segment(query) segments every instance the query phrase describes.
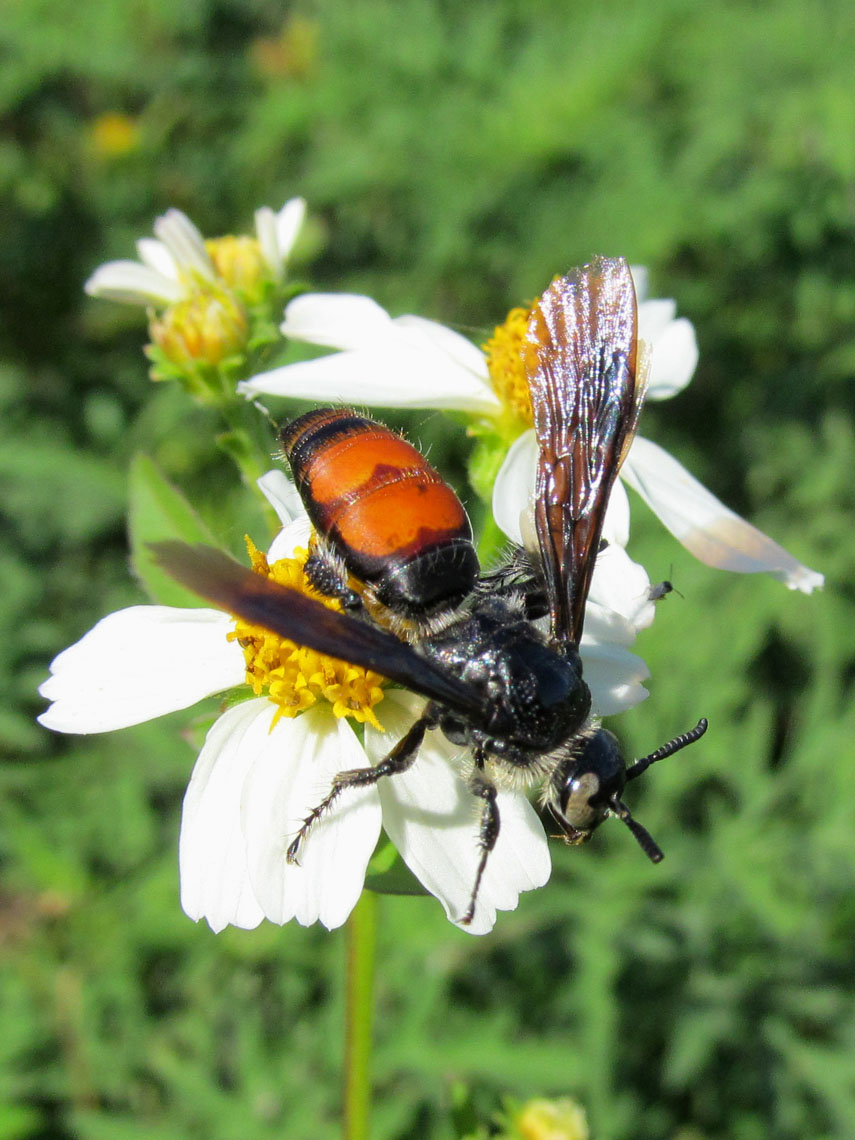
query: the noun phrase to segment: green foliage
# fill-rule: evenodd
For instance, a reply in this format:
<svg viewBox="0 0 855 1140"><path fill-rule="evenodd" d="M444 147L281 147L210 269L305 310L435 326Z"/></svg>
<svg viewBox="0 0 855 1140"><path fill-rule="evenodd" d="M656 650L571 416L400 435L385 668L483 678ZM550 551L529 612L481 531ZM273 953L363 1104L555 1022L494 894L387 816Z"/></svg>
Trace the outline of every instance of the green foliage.
<svg viewBox="0 0 855 1140"><path fill-rule="evenodd" d="M254 208L305 193L314 215L312 282L326 288L368 291L389 308L445 319L478 338L557 273L599 252L651 265L656 294L673 295L698 328L702 363L687 393L646 413L644 427L731 505L829 578L822 597L789 596L776 582L718 574L696 564L638 508L631 550L655 578L671 577L685 597L668 596L637 648L651 666L650 700L619 721L628 747L640 754L707 714L708 737L633 787L633 806L668 854L661 867L649 867L615 824L582 850L556 850L553 880L482 940L452 930L432 899L382 897L374 1135L444 1139L492 1120L506 1096L573 1095L586 1107L594 1135L612 1140L849 1138L855 1131L855 973L853 700L853 382L855 347L852 108L855 17L848 1L698 4L667 0L645 5L365 0L361 3L60 3L35 0L4 6L0 84L0 201L7 239L0 265L0 526L0 679L2 683L0 793L0 1140L339 1136L342 935L291 927L211 935L178 909L175 850L180 799L211 707L102 738L58 739L33 723L49 659L106 613L144 599L127 570L128 471L135 544L190 526L235 550L247 530L263 545L266 522L213 444L216 420L147 378L142 312L83 298L81 284L99 262L129 256L160 210L179 205L209 234L247 228ZM402 418L445 472L462 477L464 436L438 415ZM107 114L123 115L124 143L104 141Z"/></svg>

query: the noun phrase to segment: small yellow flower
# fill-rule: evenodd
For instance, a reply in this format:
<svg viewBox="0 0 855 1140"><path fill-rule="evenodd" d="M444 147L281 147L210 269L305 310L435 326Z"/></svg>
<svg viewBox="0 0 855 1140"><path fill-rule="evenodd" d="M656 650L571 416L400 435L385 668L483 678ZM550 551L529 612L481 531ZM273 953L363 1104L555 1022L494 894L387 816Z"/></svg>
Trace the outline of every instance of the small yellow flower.
<svg viewBox="0 0 855 1140"><path fill-rule="evenodd" d="M258 239L246 235L236 236L229 235L206 241L205 245L216 271L228 287L250 304L261 300L265 284L271 281L270 267L264 257Z"/></svg>
<svg viewBox="0 0 855 1140"><path fill-rule="evenodd" d="M89 135L93 149L100 157L109 158L118 157L136 150L139 145L140 134L138 124L133 118L118 112L107 112L96 118L89 128Z"/></svg>
<svg viewBox="0 0 855 1140"><path fill-rule="evenodd" d="M199 363L217 366L225 359L241 351L246 345L249 327L246 312L234 296L224 290L201 290L167 308L160 317L152 316L150 322L150 332L153 341L173 364L183 367L189 364Z"/></svg>
<svg viewBox="0 0 855 1140"><path fill-rule="evenodd" d="M532 1100L523 1105L513 1118L512 1124L514 1130L511 1135L518 1136L520 1140L589 1140L589 1132L584 1109L570 1097L562 1097L551 1100L541 1098Z"/></svg>

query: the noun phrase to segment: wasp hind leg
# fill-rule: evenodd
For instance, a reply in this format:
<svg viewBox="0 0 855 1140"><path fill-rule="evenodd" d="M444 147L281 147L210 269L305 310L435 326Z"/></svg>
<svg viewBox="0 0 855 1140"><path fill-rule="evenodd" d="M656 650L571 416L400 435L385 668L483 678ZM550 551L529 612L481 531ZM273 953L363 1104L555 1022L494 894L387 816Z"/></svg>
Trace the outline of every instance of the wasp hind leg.
<svg viewBox="0 0 855 1140"><path fill-rule="evenodd" d="M372 786L385 777L406 771L414 762L427 730L436 726L438 716L429 703L422 715L416 720L384 759L375 766L343 771L334 776L331 790L321 802L310 811L286 852L286 861L291 864L296 863L300 849L309 832L328 812L345 789Z"/></svg>
<svg viewBox="0 0 855 1140"><path fill-rule="evenodd" d="M479 830L479 838L478 845L481 852L472 892L468 906L460 921L464 925L469 925L473 921L478 893L489 856L496 844L500 830L500 815L497 802L497 789L483 772L483 757L476 757L476 771L469 778L469 790L477 797L483 801Z"/></svg>
<svg viewBox="0 0 855 1140"><path fill-rule="evenodd" d="M345 610L354 613L359 613L363 608L362 600L359 594L349 586L347 572L341 559L328 547L320 541L316 541L304 566L304 572L311 585L321 594L339 600Z"/></svg>

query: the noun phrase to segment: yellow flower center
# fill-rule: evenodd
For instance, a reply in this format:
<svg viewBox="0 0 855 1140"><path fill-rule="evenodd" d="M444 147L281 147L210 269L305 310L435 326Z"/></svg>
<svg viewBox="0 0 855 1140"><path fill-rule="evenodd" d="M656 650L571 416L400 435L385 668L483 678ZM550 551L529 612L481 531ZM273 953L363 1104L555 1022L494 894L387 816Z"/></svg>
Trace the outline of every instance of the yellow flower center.
<svg viewBox="0 0 855 1140"><path fill-rule="evenodd" d="M292 717L322 699L330 703L337 717L350 717L361 723L367 722L380 731L382 727L373 712L373 706L383 699L385 679L370 670L329 657L236 618L236 627L229 639L239 641L245 657L247 682L257 695L265 695L278 706L274 723L282 716ZM340 603L313 590L305 575L306 550L296 550L295 557L278 560L271 565L264 554L247 538L247 543L253 571L319 600L330 609L341 610Z"/></svg>
<svg viewBox="0 0 855 1140"><path fill-rule="evenodd" d="M244 349L248 333L247 315L237 300L225 290L201 290L168 307L160 317L153 317L150 322L150 333L154 342L160 347L171 362L179 366L199 362L217 366L227 357Z"/></svg>
<svg viewBox="0 0 855 1140"><path fill-rule="evenodd" d="M271 274L257 239L246 235L240 236L227 235L219 238L206 240L206 248L217 272L227 285L251 303L260 300L264 285L270 280Z"/></svg>
<svg viewBox="0 0 855 1140"><path fill-rule="evenodd" d="M531 308L516 307L510 311L504 323L496 327L492 336L483 347L493 388L505 407L516 419L522 421L528 428L533 422L531 399L524 364L525 341Z"/></svg>

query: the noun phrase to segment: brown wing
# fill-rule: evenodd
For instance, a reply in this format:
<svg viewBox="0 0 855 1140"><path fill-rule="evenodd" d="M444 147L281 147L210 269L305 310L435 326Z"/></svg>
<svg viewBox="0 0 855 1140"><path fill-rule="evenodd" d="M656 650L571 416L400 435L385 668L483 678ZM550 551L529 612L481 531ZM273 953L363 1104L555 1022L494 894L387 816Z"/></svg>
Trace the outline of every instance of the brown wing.
<svg viewBox="0 0 855 1140"><path fill-rule="evenodd" d="M297 591L254 573L221 551L205 545L190 545L175 540L149 544L159 565L178 581L215 605L256 625L324 654L374 670L382 675L467 716L484 716L483 698L463 682L420 656L413 648L385 630L329 608Z"/></svg>
<svg viewBox="0 0 855 1140"><path fill-rule="evenodd" d="M610 492L634 434L643 399L643 385L635 384L638 359L636 298L631 274L625 259L599 258L552 283L532 311L527 331L526 364L539 449L535 509L536 528L548 591L553 639L580 642L585 607Z"/></svg>

